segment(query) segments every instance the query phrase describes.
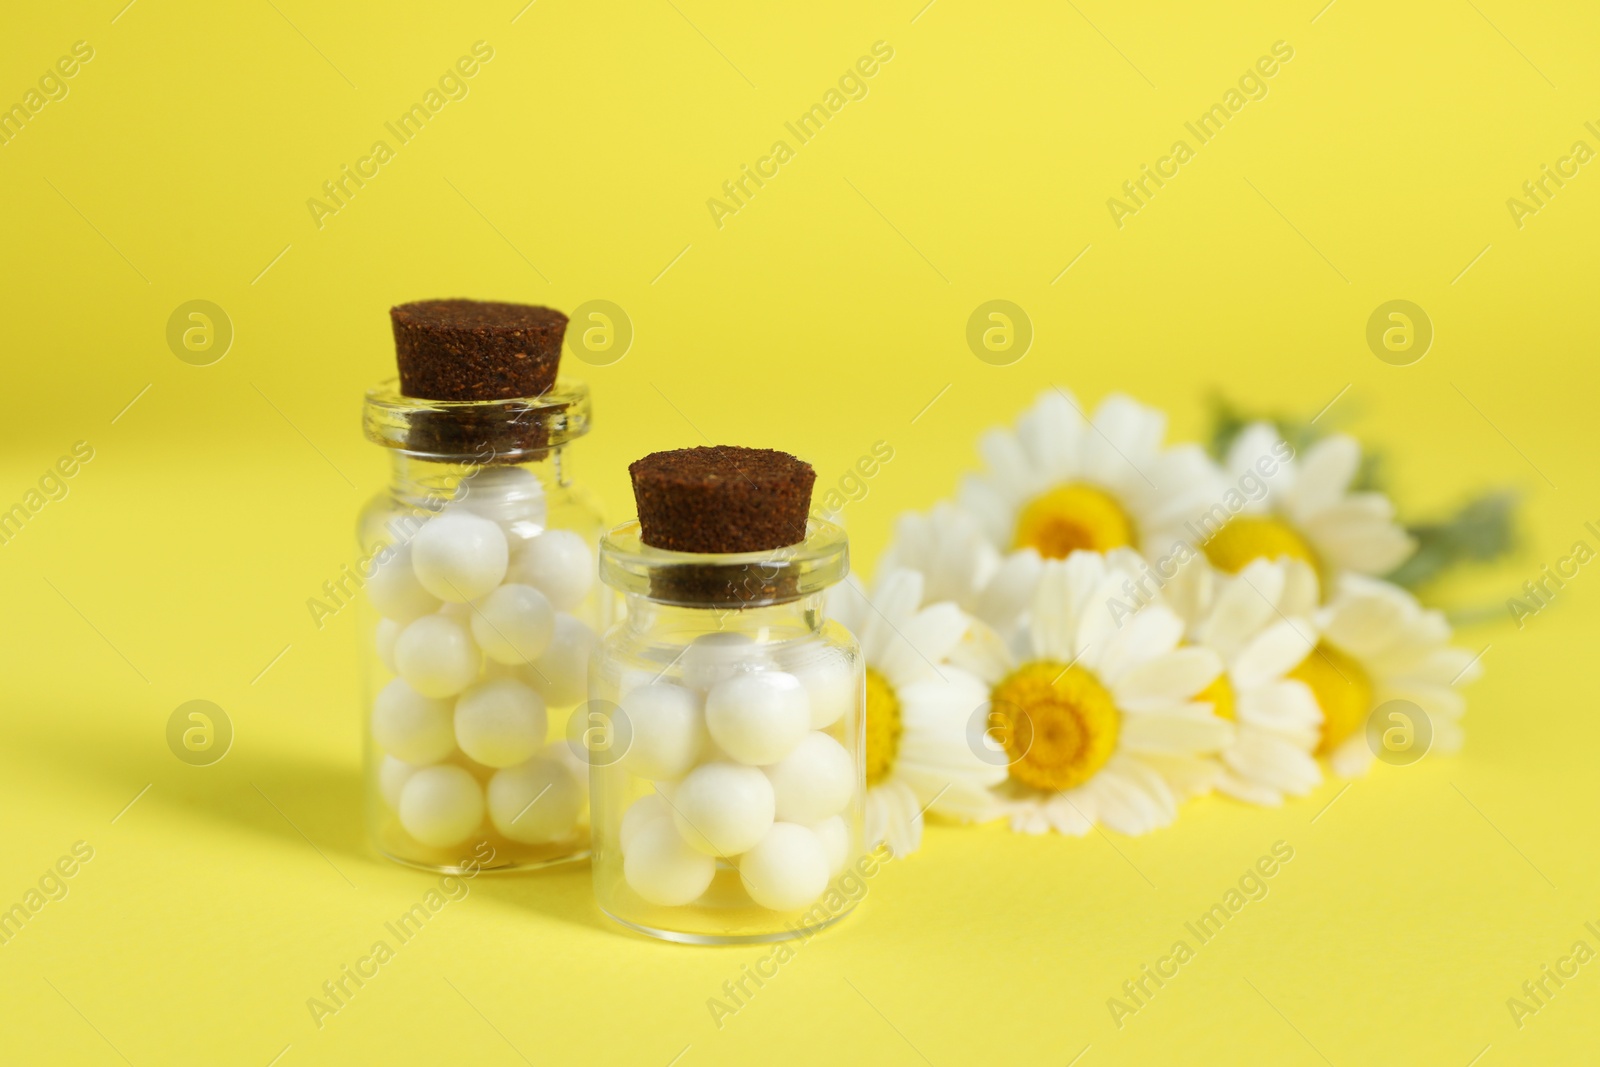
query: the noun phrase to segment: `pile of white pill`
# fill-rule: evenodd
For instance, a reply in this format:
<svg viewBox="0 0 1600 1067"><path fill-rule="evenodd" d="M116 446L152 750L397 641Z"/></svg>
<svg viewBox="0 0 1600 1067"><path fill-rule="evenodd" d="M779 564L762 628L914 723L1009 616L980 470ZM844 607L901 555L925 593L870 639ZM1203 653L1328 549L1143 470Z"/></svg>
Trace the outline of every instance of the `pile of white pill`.
<svg viewBox="0 0 1600 1067"><path fill-rule="evenodd" d="M598 638L575 612L588 596L596 574L592 549L578 533L545 527L546 503L538 476L519 467L485 468L463 481L455 499L418 528L409 541L393 546L366 584L368 595L382 617L375 634L377 655L393 677L375 696L370 724L373 742L383 755L377 774L383 797L409 838L431 848L453 848L481 830L485 819L509 841L532 845L561 841L575 833L587 801L586 772L563 741L548 742L550 708L565 709L584 699L588 660Z"/></svg>
<svg viewBox="0 0 1600 1067"><path fill-rule="evenodd" d="M703 635L687 647L678 661L678 680L644 678L618 698L632 735L620 768L651 785L624 813L618 834L626 882L640 897L657 906L688 906L707 892L721 859L737 867L744 890L756 904L774 911L793 911L815 902L847 862L850 843L846 816L858 788L857 764L840 740L848 712L858 702L859 678L842 651L815 646L774 652L744 634L729 631Z"/></svg>

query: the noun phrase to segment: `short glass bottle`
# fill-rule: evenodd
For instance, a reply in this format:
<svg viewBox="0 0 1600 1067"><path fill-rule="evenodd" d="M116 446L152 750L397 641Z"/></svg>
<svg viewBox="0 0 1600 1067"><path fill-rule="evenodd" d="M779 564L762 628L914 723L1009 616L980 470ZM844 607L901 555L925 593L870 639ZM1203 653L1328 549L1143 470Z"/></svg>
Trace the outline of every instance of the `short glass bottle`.
<svg viewBox="0 0 1600 1067"><path fill-rule="evenodd" d="M592 497L572 480L570 446L591 427L588 390L565 379L540 399L438 402L403 396L393 380L367 392L363 426L368 439L390 450L391 484L367 503L357 524L367 605L363 628L366 698L364 801L370 839L381 854L404 864L440 871L538 867L588 856L587 769L563 738L572 709L584 700L589 656L615 612L616 596L593 580L601 517Z"/></svg>
<svg viewBox="0 0 1600 1067"><path fill-rule="evenodd" d="M847 915L859 893L839 893L836 880L863 850L864 770L864 665L856 637L825 613L824 592L848 572L847 541L841 528L814 520L800 544L765 552L714 554L668 551L645 546L637 522L614 528L600 542L600 578L625 594L626 616L609 630L591 664L586 722L591 780L594 886L599 907L620 923L657 938L697 944L764 942L809 935Z"/></svg>

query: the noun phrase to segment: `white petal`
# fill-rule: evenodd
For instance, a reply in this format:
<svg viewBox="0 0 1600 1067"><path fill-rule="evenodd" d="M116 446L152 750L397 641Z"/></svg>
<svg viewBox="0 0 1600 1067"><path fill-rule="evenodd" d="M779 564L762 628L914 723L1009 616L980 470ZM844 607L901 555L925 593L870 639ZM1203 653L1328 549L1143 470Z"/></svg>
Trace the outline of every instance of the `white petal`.
<svg viewBox="0 0 1600 1067"><path fill-rule="evenodd" d="M1269 786L1254 782L1229 770L1225 771L1217 777L1216 790L1237 800L1262 806L1280 806L1284 797L1280 791Z"/></svg>
<svg viewBox="0 0 1600 1067"><path fill-rule="evenodd" d="M1204 795L1211 790L1222 770L1221 766L1213 756L1177 755L1165 755L1143 752L1136 761L1139 765L1160 776L1175 798L1185 800Z"/></svg>
<svg viewBox="0 0 1600 1067"><path fill-rule="evenodd" d="M1374 756L1367 744L1364 731L1357 733L1339 745L1329 756L1329 763L1332 770L1341 777L1350 778L1365 776L1374 761Z"/></svg>
<svg viewBox="0 0 1600 1067"><path fill-rule="evenodd" d="M1309 449L1300 466L1294 487L1285 494L1285 504L1290 513L1301 521L1332 505L1344 495L1360 464L1361 452L1359 444L1348 435L1336 434L1321 439Z"/></svg>
<svg viewBox="0 0 1600 1067"><path fill-rule="evenodd" d="M1199 445L1187 444L1172 448L1152 458L1147 472L1156 487L1149 492L1144 511L1139 517L1142 533L1148 534L1153 527L1171 524L1180 525L1223 496L1227 483L1218 466ZM1146 535L1146 548L1165 550L1172 546L1168 541L1151 542Z"/></svg>
<svg viewBox="0 0 1600 1067"><path fill-rule="evenodd" d="M1156 454L1165 431L1165 416L1155 409L1144 407L1123 394L1113 394L1104 399L1093 415L1091 431L1084 435L1082 467L1089 477L1105 486L1131 485L1136 482L1147 487L1145 469Z"/></svg>
<svg viewBox="0 0 1600 1067"><path fill-rule="evenodd" d="M901 783L891 780L869 790L867 801L867 839L870 847L880 841L886 842L897 858L909 855L919 847L922 835L922 820L918 814L919 806L909 789Z"/></svg>
<svg viewBox="0 0 1600 1067"><path fill-rule="evenodd" d="M1141 713L1124 715L1118 744L1130 753L1189 754L1216 752L1232 742L1235 733L1232 724L1207 712L1199 715L1182 714Z"/></svg>
<svg viewBox="0 0 1600 1067"><path fill-rule="evenodd" d="M1215 648L1230 662L1242 650L1248 640L1275 617L1273 598L1268 597L1245 576L1252 574L1248 566L1241 575L1219 580L1215 602L1208 617L1199 627L1198 634L1201 641ZM1282 570L1268 567L1280 576L1277 580L1266 579L1276 595L1282 588Z"/></svg>
<svg viewBox="0 0 1600 1067"><path fill-rule="evenodd" d="M1248 689L1277 680L1304 660L1316 647L1317 637L1313 626L1306 620L1281 619L1265 629L1243 650L1230 666L1230 677L1239 689Z"/></svg>
<svg viewBox="0 0 1600 1067"><path fill-rule="evenodd" d="M888 638L877 666L881 673L897 681L914 678L937 672L937 667L957 646L968 629L970 619L954 604L944 603L930 606L918 612L901 626L898 633Z"/></svg>
<svg viewBox="0 0 1600 1067"><path fill-rule="evenodd" d="M1234 439L1225 461L1226 470L1234 482L1247 473L1253 471L1256 477L1262 477L1258 463L1263 463L1271 469L1275 466L1272 476L1263 478L1273 496L1285 493L1296 483L1298 473L1292 451L1274 426L1263 421L1246 426ZM1290 459L1281 459L1285 455L1289 455Z"/></svg>
<svg viewBox="0 0 1600 1067"><path fill-rule="evenodd" d="M1018 619L1025 611L1035 592L1043 562L1035 549L1027 548L1006 555L970 610L975 616L997 627L1004 627Z"/></svg>
<svg viewBox="0 0 1600 1067"><path fill-rule="evenodd" d="M1183 621L1164 604L1152 603L1127 620L1109 639L1097 662L1098 674L1103 682L1114 686L1127 671L1140 664L1170 652L1176 648L1183 635Z"/></svg>
<svg viewBox="0 0 1600 1067"><path fill-rule="evenodd" d="M1198 554L1179 566L1174 577L1168 580L1162 591L1163 600L1185 621L1187 633L1200 640L1200 627L1215 599L1219 574L1202 554Z"/></svg>
<svg viewBox="0 0 1600 1067"><path fill-rule="evenodd" d="M1363 574L1382 575L1391 572L1408 558L1416 550L1416 541L1401 528L1391 523L1374 523L1359 529L1342 530L1332 534L1316 529L1307 529L1316 549L1332 566Z"/></svg>
<svg viewBox="0 0 1600 1067"><path fill-rule="evenodd" d="M1063 795L1054 796L1043 804L1042 809L1051 826L1058 832L1071 836L1083 836L1092 829L1094 816L1098 809L1094 799L1086 794L1083 789L1074 789Z"/></svg>
<svg viewBox="0 0 1600 1067"><path fill-rule="evenodd" d="M1135 666L1120 677L1111 689L1118 707L1133 711L1148 711L1188 700L1212 683L1221 672L1221 660L1209 649L1191 646L1179 648Z"/></svg>
<svg viewBox="0 0 1600 1067"><path fill-rule="evenodd" d="M1002 495L996 487L984 478L974 475L965 475L961 481L958 492L958 502L964 512L971 515L980 525L992 544L1004 550L1011 547L1018 503Z"/></svg>
<svg viewBox="0 0 1600 1067"><path fill-rule="evenodd" d="M1082 416L1067 398L1054 390L1047 390L1038 398L1033 407L1018 420L1017 433L1034 469L1052 483L1064 482L1078 473L1080 458L1080 441L1085 428Z"/></svg>
<svg viewBox="0 0 1600 1067"><path fill-rule="evenodd" d="M1341 577L1324 629L1324 636L1341 649L1359 658L1377 655L1404 634L1409 623L1418 618L1420 612L1413 597L1398 587L1365 576L1348 574Z"/></svg>
<svg viewBox="0 0 1600 1067"><path fill-rule="evenodd" d="M862 622L857 635L864 648L876 649L880 657L921 604L924 580L920 572L898 569L880 575L873 586L870 608L861 616Z"/></svg>
<svg viewBox="0 0 1600 1067"><path fill-rule="evenodd" d="M1015 667L1015 661L1006 643L995 630L982 622L972 621L963 639L949 655L950 664L975 676L988 685L996 684Z"/></svg>
<svg viewBox="0 0 1600 1067"><path fill-rule="evenodd" d="M1245 778L1297 796L1304 795L1320 783L1322 776L1315 758L1309 753L1290 742L1261 731L1245 729L1241 731L1236 741L1222 756L1224 763Z"/></svg>
<svg viewBox="0 0 1600 1067"><path fill-rule="evenodd" d="M1320 601L1321 590L1317 573L1311 565L1299 560L1283 560L1279 563L1284 567L1286 577L1284 591L1277 606L1286 616L1312 618Z"/></svg>
<svg viewBox="0 0 1600 1067"><path fill-rule="evenodd" d="M1313 743L1320 734L1323 715L1314 695L1307 685L1297 680L1283 680L1237 692L1235 710L1240 723L1267 729L1293 737L1309 737Z"/></svg>
<svg viewBox="0 0 1600 1067"><path fill-rule="evenodd" d="M1093 796L1098 809L1097 822L1127 835L1139 835L1169 824L1176 816L1176 800L1160 777L1147 769L1138 767L1136 761L1127 760L1118 765L1110 765L1082 788Z"/></svg>
<svg viewBox="0 0 1600 1067"><path fill-rule="evenodd" d="M1007 500L1021 502L1037 494L1042 487L1042 477L1035 473L1025 451L1015 435L1008 430L995 428L985 431L978 440L978 451L985 461L991 482Z"/></svg>

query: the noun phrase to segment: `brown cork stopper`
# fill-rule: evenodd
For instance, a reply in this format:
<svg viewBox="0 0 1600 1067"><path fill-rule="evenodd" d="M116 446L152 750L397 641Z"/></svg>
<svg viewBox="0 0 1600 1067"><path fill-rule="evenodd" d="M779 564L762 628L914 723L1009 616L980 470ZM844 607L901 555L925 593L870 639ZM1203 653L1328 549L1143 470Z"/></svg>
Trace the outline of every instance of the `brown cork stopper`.
<svg viewBox="0 0 1600 1067"><path fill-rule="evenodd" d="M567 317L557 310L529 305L450 299L413 302L390 308L402 394L429 400L478 401L538 397L549 391L556 381Z"/></svg>
<svg viewBox="0 0 1600 1067"><path fill-rule="evenodd" d="M718 446L656 452L630 465L643 542L648 546L676 551L706 553L735 553L767 551L804 541L815 473L811 465L789 454L773 450L726 446Z"/></svg>

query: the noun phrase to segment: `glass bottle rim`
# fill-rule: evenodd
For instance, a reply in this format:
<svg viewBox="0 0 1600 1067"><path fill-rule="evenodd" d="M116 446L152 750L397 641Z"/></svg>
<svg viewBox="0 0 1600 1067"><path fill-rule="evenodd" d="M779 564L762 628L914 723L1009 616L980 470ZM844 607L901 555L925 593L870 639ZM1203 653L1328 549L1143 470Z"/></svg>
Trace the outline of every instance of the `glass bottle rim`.
<svg viewBox="0 0 1600 1067"><path fill-rule="evenodd" d="M843 579L849 570L847 534L839 525L811 518L803 541L775 549L738 553L706 553L675 551L645 545L638 520L616 525L602 537L599 549L599 569L602 580L609 586L665 605L700 608L753 608L785 603L820 593Z"/></svg>
<svg viewBox="0 0 1600 1067"><path fill-rule="evenodd" d="M540 397L461 401L424 399L402 394L398 378L390 378L367 390L363 406L363 431L368 440L415 457L442 461L517 462L532 459L589 433L592 417L589 389L582 381L563 377Z"/></svg>

